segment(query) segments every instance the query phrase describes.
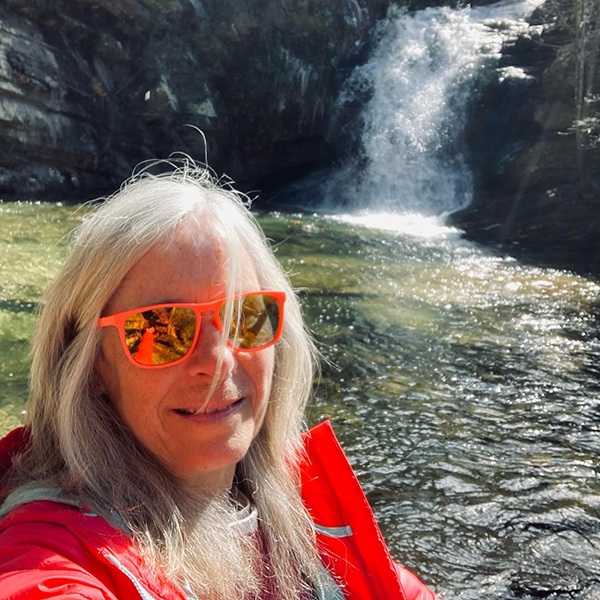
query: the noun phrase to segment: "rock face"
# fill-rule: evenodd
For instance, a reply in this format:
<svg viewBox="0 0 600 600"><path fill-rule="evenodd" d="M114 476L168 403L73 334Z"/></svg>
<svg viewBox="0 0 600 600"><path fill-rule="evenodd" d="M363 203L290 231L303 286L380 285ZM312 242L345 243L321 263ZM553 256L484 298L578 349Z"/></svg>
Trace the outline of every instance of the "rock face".
<svg viewBox="0 0 600 600"><path fill-rule="evenodd" d="M485 88L480 105L473 118L468 136L472 164L476 179L475 197L472 206L452 216L453 222L466 230L467 236L485 243L494 242L513 251L520 249L586 271L600 272L600 4L595 0L548 0L531 18L531 23L541 25L537 35L524 37L504 50L498 69L513 68L525 79L498 77Z"/></svg>
<svg viewBox="0 0 600 600"><path fill-rule="evenodd" d="M197 159L204 158L204 142L196 127L207 136L209 162L219 174L225 172L246 189L275 188L338 158L351 129L362 106L347 106L341 116L335 100L352 69L368 58L374 22L384 16L392 0L97 0L4 0L0 5L0 197L78 198L116 187L141 161L182 151ZM548 0L532 17L540 31L505 47L496 76L484 89L466 137L476 183L474 205L451 217L472 238L515 248L536 249L587 270L600 271L600 7L598 0ZM440 4L456 5L455 0L404 0L409 11ZM522 78L501 76L508 71L522 74Z"/></svg>
<svg viewBox="0 0 600 600"><path fill-rule="evenodd" d="M208 160L218 173L225 172L245 186L266 185L334 158L335 132L330 131L331 114L340 87L350 70L364 57L374 22L384 15L390 0L118 0L5 0L0 5L0 195L52 195L56 197L84 195L119 184L140 161L180 151L202 160L205 148L201 135L187 124L202 130L208 139Z"/></svg>

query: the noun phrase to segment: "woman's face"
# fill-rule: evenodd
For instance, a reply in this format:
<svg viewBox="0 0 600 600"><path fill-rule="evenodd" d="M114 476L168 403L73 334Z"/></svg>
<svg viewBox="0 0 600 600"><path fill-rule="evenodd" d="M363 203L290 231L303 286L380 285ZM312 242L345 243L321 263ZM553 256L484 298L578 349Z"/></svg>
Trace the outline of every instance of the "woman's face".
<svg viewBox="0 0 600 600"><path fill-rule="evenodd" d="M176 476L209 489L227 489L231 486L236 463L245 455L263 423L271 387L274 362L274 347L251 353L237 352L222 346L211 312L203 313L198 341L190 356L180 364L160 369L143 369L132 364L126 356L116 327L104 327L99 368L102 387L117 412L139 441ZM135 308L166 302L203 303L226 297L224 267L227 261L221 237L210 227L184 223L171 243L150 252L130 270L104 309L103 316ZM243 268L244 291L256 291L260 289L255 269L247 263ZM219 357L223 358L215 392L208 399L208 391L215 376Z"/></svg>

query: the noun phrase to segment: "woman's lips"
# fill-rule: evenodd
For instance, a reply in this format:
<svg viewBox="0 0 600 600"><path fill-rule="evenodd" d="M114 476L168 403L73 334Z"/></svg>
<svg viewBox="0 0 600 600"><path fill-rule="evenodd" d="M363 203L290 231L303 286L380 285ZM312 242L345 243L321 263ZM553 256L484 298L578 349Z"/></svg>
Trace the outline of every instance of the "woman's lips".
<svg viewBox="0 0 600 600"><path fill-rule="evenodd" d="M233 402L225 405L217 406L209 406L202 408L181 408L173 409L174 412L184 418L199 422L215 422L226 418L240 409L246 398L243 397Z"/></svg>

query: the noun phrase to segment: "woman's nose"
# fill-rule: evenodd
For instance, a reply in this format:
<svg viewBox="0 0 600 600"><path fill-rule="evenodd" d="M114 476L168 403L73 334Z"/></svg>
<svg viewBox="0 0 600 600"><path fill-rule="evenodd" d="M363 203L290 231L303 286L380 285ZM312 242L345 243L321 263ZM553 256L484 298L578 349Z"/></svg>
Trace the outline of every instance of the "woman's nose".
<svg viewBox="0 0 600 600"><path fill-rule="evenodd" d="M187 361L189 367L195 375L205 375L213 379L219 370L219 379L226 379L231 373L234 362L233 350L226 344L226 340L222 340L222 336L215 323L214 317L212 312L202 313L200 325L200 329L197 341L191 355Z"/></svg>

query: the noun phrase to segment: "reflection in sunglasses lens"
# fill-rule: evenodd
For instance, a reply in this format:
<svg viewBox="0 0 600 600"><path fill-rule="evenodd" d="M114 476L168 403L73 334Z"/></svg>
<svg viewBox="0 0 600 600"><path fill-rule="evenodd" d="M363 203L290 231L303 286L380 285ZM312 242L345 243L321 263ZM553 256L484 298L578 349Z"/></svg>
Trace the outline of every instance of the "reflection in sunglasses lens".
<svg viewBox="0 0 600 600"><path fill-rule="evenodd" d="M133 315L127 318L124 325L126 345L132 357L137 363L145 365L158 365L171 363L183 357L190 349L195 334L196 320L194 311L188 308L174 307L162 307Z"/></svg>
<svg viewBox="0 0 600 600"><path fill-rule="evenodd" d="M272 342L278 329L279 321L279 303L277 299L269 295L255 294L236 300L229 331L229 339L232 345L240 349L253 349L262 347ZM223 306L220 314L224 313L225 308Z"/></svg>

